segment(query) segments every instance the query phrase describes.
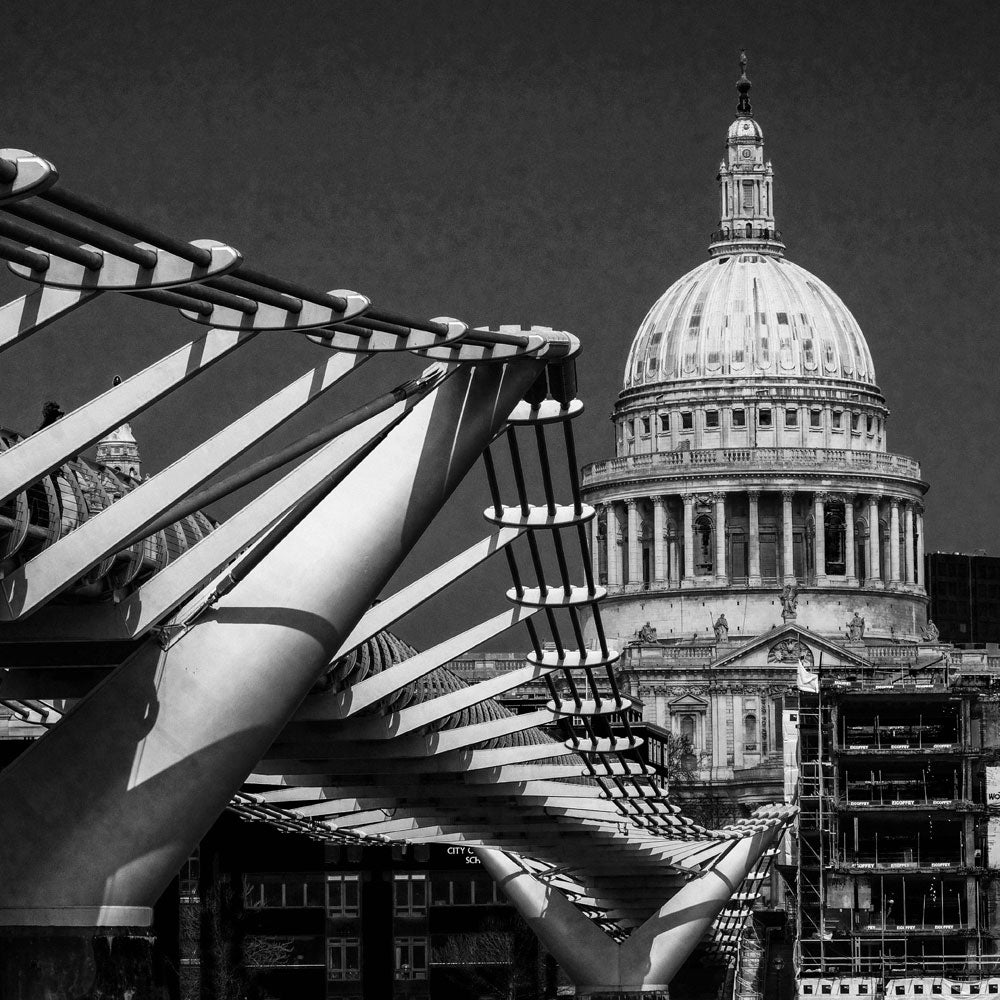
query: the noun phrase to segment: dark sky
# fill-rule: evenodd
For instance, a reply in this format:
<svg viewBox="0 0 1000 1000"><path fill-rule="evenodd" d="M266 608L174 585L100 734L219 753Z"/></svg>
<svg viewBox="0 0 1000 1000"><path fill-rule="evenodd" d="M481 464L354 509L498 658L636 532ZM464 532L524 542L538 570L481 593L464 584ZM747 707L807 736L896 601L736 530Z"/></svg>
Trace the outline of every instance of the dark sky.
<svg viewBox="0 0 1000 1000"><path fill-rule="evenodd" d="M632 336L649 306L673 281L706 258L707 235L717 222L715 175L735 106L738 50L749 50L753 105L775 167L777 221L793 258L840 293L866 334L890 408L889 449L919 458L928 482L927 549L999 551L995 325L999 310L995 255L986 253L998 229L997 190L1000 6L993 2L733 3L571 2L133 2L10 4L0 42L2 143L51 158L68 188L126 209L180 236L221 238L240 249L251 266L320 286L357 288L382 306L426 316L452 314L473 323L534 322L571 330L582 338L580 459L587 462L611 455L610 412ZM28 431L46 398L71 408L199 332L164 307L106 297L5 355L0 422ZM263 339L134 422L148 468L156 470L319 358L319 349L290 333ZM478 476L431 532L404 578L482 535L485 486ZM366 376L285 429L285 438L419 370L413 359L369 366ZM403 631L421 645L483 612L458 593ZM16 278L0 278L4 302L23 291Z"/></svg>

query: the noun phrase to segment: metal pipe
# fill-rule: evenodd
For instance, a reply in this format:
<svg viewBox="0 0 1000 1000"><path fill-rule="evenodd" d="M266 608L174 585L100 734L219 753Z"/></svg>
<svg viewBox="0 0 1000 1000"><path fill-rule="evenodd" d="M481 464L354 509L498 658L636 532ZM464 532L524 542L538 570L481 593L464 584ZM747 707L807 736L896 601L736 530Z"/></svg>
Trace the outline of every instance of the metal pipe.
<svg viewBox="0 0 1000 1000"><path fill-rule="evenodd" d="M72 261L92 270L99 270L104 264L103 256L99 253L87 250L46 233L22 225L0 214L0 234L39 248L41 250Z"/></svg>
<svg viewBox="0 0 1000 1000"><path fill-rule="evenodd" d="M130 293L133 297L155 302L177 308L196 312L201 315L206 316L211 315L212 307L207 303L167 289L156 289Z"/></svg>
<svg viewBox="0 0 1000 1000"><path fill-rule="evenodd" d="M0 236L0 258L17 263L30 268L35 271L43 272L49 268L49 257L45 254L30 251L8 239Z"/></svg>
<svg viewBox="0 0 1000 1000"><path fill-rule="evenodd" d="M80 215L93 219L101 224L152 244L201 267L208 267L212 261L212 254L210 250L193 246L186 242L160 232L154 228L82 196L71 193L59 185L54 185L39 196L45 200Z"/></svg>
<svg viewBox="0 0 1000 1000"><path fill-rule="evenodd" d="M503 344L525 348L530 345L530 338L526 336L507 334L491 331L471 330L462 338L462 342L491 346Z"/></svg>
<svg viewBox="0 0 1000 1000"><path fill-rule="evenodd" d="M446 336L450 330L448 324L427 320L412 320L395 313L380 308L370 310L366 313L366 317L372 319L405 327L411 327Z"/></svg>
<svg viewBox="0 0 1000 1000"><path fill-rule="evenodd" d="M212 278L204 284L253 299L265 304L297 314L301 311L303 303L300 299L270 290L262 286L227 275Z"/></svg>
<svg viewBox="0 0 1000 1000"><path fill-rule="evenodd" d="M183 286L185 295L205 302L227 307L246 314L253 315L258 311L258 303L251 299L206 285L196 283Z"/></svg>
<svg viewBox="0 0 1000 1000"><path fill-rule="evenodd" d="M333 308L337 311L345 311L348 304L344 298L332 295L326 292L318 291L299 284L265 274L241 265L233 271L232 275L252 283L302 299Z"/></svg>
<svg viewBox="0 0 1000 1000"><path fill-rule="evenodd" d="M62 215L33 200L28 200L5 205L5 211L20 218L98 247L145 268L154 268L159 258L154 250L138 247L119 237L101 231L90 225Z"/></svg>

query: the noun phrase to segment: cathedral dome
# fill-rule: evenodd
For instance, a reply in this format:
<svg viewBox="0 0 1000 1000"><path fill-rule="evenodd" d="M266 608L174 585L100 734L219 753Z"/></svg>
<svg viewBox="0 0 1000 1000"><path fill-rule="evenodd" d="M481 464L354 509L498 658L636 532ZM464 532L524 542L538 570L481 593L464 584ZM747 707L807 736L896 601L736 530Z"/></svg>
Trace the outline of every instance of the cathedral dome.
<svg viewBox="0 0 1000 1000"><path fill-rule="evenodd" d="M678 381L712 378L775 377L848 380L876 387L875 373L871 355L859 325L841 299L820 279L783 257L767 252L739 252L709 260L679 279L652 306L635 336L625 369L624 390Z"/></svg>

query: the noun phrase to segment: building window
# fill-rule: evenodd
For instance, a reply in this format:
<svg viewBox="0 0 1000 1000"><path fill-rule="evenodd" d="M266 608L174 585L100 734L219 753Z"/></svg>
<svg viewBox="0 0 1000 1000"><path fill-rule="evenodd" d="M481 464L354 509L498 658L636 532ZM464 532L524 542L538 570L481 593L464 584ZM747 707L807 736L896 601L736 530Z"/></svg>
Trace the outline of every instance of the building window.
<svg viewBox="0 0 1000 1000"><path fill-rule="evenodd" d="M359 876L355 874L337 875L327 875L327 915L331 917L355 917L360 915L360 889Z"/></svg>
<svg viewBox="0 0 1000 1000"><path fill-rule="evenodd" d="M328 939L327 950L327 977L329 981L360 981L360 939L356 937L339 937Z"/></svg>
<svg viewBox="0 0 1000 1000"><path fill-rule="evenodd" d="M719 428L719 412L716 410L708 410L705 414L705 426L708 428Z"/></svg>
<svg viewBox="0 0 1000 1000"><path fill-rule="evenodd" d="M798 426L798 410L795 408L786 408L785 413L785 426L788 428L793 428Z"/></svg>
<svg viewBox="0 0 1000 1000"><path fill-rule="evenodd" d="M744 719L744 750L748 752L756 752L758 748L757 721L756 715L752 713L748 713Z"/></svg>
<svg viewBox="0 0 1000 1000"><path fill-rule="evenodd" d="M642 434L649 435L651 431L651 422L649 417L642 417L641 420Z"/></svg>
<svg viewBox="0 0 1000 1000"><path fill-rule="evenodd" d="M810 412L810 426L813 428L821 428L821 417L822 411L818 409L812 409Z"/></svg>
<svg viewBox="0 0 1000 1000"><path fill-rule="evenodd" d="M833 430L838 431L842 430L842 411L838 410L834 410L831 415L831 426Z"/></svg>
<svg viewBox="0 0 1000 1000"><path fill-rule="evenodd" d="M242 948L244 961L249 968L314 967L323 968L323 937L297 935L247 935L243 940Z"/></svg>
<svg viewBox="0 0 1000 1000"><path fill-rule="evenodd" d="M693 414L690 412L681 412L681 426L683 430L689 430L693 428Z"/></svg>
<svg viewBox="0 0 1000 1000"><path fill-rule="evenodd" d="M761 427L768 427L772 426L772 414L770 408L760 408L758 411L758 425Z"/></svg>
<svg viewBox="0 0 1000 1000"><path fill-rule="evenodd" d="M322 876L318 875L255 875L251 874L244 877L244 905L248 909L321 907L324 905Z"/></svg>
<svg viewBox="0 0 1000 1000"><path fill-rule="evenodd" d="M859 432L860 420L860 414L855 412L851 414L851 428L852 432Z"/></svg>
<svg viewBox="0 0 1000 1000"><path fill-rule="evenodd" d="M665 413L661 413L659 416L660 428L660 432L663 433L669 432L670 427L669 422L669 414Z"/></svg>
<svg viewBox="0 0 1000 1000"><path fill-rule="evenodd" d="M457 874L447 879L437 878L432 882L432 901L435 906L464 906L503 905L506 901L492 879L483 874L469 875Z"/></svg>
<svg viewBox="0 0 1000 1000"><path fill-rule="evenodd" d="M868 434L873 434L874 422L873 417L870 415L866 415L866 430Z"/></svg>
<svg viewBox="0 0 1000 1000"><path fill-rule="evenodd" d="M690 741L691 745L695 746L695 736L696 730L695 723L695 719L693 715L688 714L681 716L679 730L681 739Z"/></svg>
<svg viewBox="0 0 1000 1000"><path fill-rule="evenodd" d="M745 410L742 408L732 409L732 427L744 427L746 423Z"/></svg>
<svg viewBox="0 0 1000 1000"><path fill-rule="evenodd" d="M394 879L394 916L412 916L425 914L427 910L427 874L395 874Z"/></svg>
<svg viewBox="0 0 1000 1000"><path fill-rule="evenodd" d="M428 941L426 937L403 937L395 939L395 979L400 980L422 980L427 978L427 959Z"/></svg>
<svg viewBox="0 0 1000 1000"><path fill-rule="evenodd" d="M701 515L694 522L695 576L711 576L714 572L714 531L711 518L707 515Z"/></svg>
<svg viewBox="0 0 1000 1000"><path fill-rule="evenodd" d="M831 505L827 504L824 516L824 526L825 572L832 575L842 575L846 573L845 550L845 514L843 505Z"/></svg>
<svg viewBox="0 0 1000 1000"><path fill-rule="evenodd" d="M188 858L181 870L179 882L179 895L182 902L199 902L200 854L200 844L194 848L193 852Z"/></svg>

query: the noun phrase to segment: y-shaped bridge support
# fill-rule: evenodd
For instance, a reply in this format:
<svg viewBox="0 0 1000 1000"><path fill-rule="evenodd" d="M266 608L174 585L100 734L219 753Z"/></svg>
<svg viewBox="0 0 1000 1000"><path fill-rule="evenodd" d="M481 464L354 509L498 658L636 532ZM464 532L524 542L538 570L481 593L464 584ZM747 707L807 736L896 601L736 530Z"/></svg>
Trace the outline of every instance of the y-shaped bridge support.
<svg viewBox="0 0 1000 1000"><path fill-rule="evenodd" d="M578 997L620 995L667 990L674 976L762 855L780 835L780 826L735 841L713 867L691 880L622 943L614 941L580 911L556 888L546 884L524 868L513 856L495 849L475 848L475 853L511 902L576 986Z"/></svg>
<svg viewBox="0 0 1000 1000"><path fill-rule="evenodd" d="M244 578L216 598L189 627L163 645L151 638L49 733L0 774L0 925L46 927L138 926L149 922L151 907L189 853L272 742L408 552L536 378L544 362L528 358L504 366L460 367L425 399Z"/></svg>

